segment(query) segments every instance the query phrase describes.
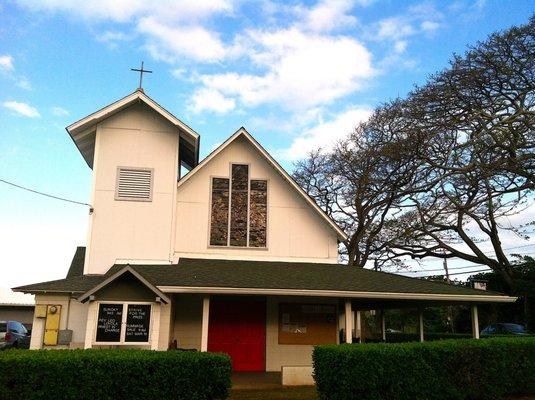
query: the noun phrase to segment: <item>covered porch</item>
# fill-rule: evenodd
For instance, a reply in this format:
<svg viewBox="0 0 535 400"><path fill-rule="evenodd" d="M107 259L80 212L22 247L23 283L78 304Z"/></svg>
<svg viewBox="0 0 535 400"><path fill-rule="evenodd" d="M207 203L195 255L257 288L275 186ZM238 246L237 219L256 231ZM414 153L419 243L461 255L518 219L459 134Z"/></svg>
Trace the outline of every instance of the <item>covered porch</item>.
<svg viewBox="0 0 535 400"><path fill-rule="evenodd" d="M78 343L66 343L71 347L132 347L158 350L179 349L199 351L218 351L230 354L236 372L276 372L301 382L311 382L311 356L314 345L360 342L363 337L363 312L374 310L380 318L381 331L379 340L386 339L386 321L381 310L400 309L417 309L420 340L425 340L423 311L430 306L469 306L473 337L479 337L478 304L514 302L516 298L497 293L334 264L318 263L232 260L181 258L176 265L114 265L105 275L69 277L65 279L22 287L18 290L39 294L41 303L51 305L60 304L56 297L61 294L64 305L59 330L71 330ZM33 348L42 348L42 334L35 335ZM40 331L45 332L47 319L36 318Z"/></svg>
<svg viewBox="0 0 535 400"><path fill-rule="evenodd" d="M418 331L420 341L425 341L424 310L428 307L442 307L469 306L473 338L479 338L478 302L442 300L400 300L364 298L345 298L333 296L307 296L302 294L298 296L269 295L203 294L180 293L171 295L172 305L170 338L171 348L187 350L225 352L232 357L234 370L240 372L280 372L285 367L310 366L313 346L320 344L359 343L371 340L387 342L385 310L404 308L416 312ZM363 327L364 312L373 311L380 322L380 337L365 335Z"/></svg>

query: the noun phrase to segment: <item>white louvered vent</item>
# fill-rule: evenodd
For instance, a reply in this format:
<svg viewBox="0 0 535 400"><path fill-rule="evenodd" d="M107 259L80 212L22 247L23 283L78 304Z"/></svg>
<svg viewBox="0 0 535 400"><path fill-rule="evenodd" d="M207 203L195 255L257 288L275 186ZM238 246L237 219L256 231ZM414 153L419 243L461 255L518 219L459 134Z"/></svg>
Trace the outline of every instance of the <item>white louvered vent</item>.
<svg viewBox="0 0 535 400"><path fill-rule="evenodd" d="M152 191L153 169L148 169L124 167L119 167L117 171L117 178L115 198L117 200L146 201L152 201Z"/></svg>

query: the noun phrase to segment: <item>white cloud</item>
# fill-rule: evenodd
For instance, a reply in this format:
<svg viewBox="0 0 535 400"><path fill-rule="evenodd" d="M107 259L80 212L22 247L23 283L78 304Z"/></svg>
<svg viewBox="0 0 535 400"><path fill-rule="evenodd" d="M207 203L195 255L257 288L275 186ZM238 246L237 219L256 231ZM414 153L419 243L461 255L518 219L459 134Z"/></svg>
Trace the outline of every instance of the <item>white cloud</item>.
<svg viewBox="0 0 535 400"><path fill-rule="evenodd" d="M8 55L1 55L0 58L0 70L9 71L15 70L14 69L13 60L12 56Z"/></svg>
<svg viewBox="0 0 535 400"><path fill-rule="evenodd" d="M207 88L203 88L196 91L192 99L193 103L191 107L193 112L198 113L206 110L209 111L213 111L219 113L224 113L233 110L235 107L235 100L233 99L225 98L219 91Z"/></svg>
<svg viewBox="0 0 535 400"><path fill-rule="evenodd" d="M107 42L125 41L129 39L128 35L122 32L114 31L106 31L98 36L97 35L97 40L102 42L109 43Z"/></svg>
<svg viewBox="0 0 535 400"><path fill-rule="evenodd" d="M175 78L179 79L183 79L187 78L187 74L188 70L185 68L176 68L172 70L171 73Z"/></svg>
<svg viewBox="0 0 535 400"><path fill-rule="evenodd" d="M407 45L407 41L401 40L399 40L394 43L394 49L396 53L400 54L405 52Z"/></svg>
<svg viewBox="0 0 535 400"><path fill-rule="evenodd" d="M248 31L249 50L248 55L257 68L268 71L260 75L231 73L203 75L199 78L206 88L218 91L227 97L232 96L247 106L254 106L264 103L278 103L296 109L305 109L320 104L325 104L360 89L365 81L374 74L370 52L355 39L343 36L331 36L305 33L296 28L270 32Z"/></svg>
<svg viewBox="0 0 535 400"><path fill-rule="evenodd" d="M123 32L117 31L110 31L108 30L96 36L97 41L104 43L110 48L113 49L117 48L120 42L126 42L130 40L135 35L129 35Z"/></svg>
<svg viewBox="0 0 535 400"><path fill-rule="evenodd" d="M357 21L356 17L348 14L354 6L354 0L321 0L313 8L298 7L298 14L303 21L301 25L309 30L317 32L329 31L340 28L355 25Z"/></svg>
<svg viewBox="0 0 535 400"><path fill-rule="evenodd" d="M14 101L5 101L3 104L4 107L9 109L23 116L31 118L36 118L41 116L37 109L33 107L26 103Z"/></svg>
<svg viewBox="0 0 535 400"><path fill-rule="evenodd" d="M30 81L26 78L25 77L21 77L17 82L16 85L21 88L25 90L32 90L32 86Z"/></svg>
<svg viewBox="0 0 535 400"><path fill-rule="evenodd" d="M440 25L438 22L434 21L430 21L426 20L421 23L421 30L427 33L431 33L437 30L440 26Z"/></svg>
<svg viewBox="0 0 535 400"><path fill-rule="evenodd" d="M371 114L371 109L364 107L357 107L345 111L328 121L321 121L316 125L303 131L299 136L295 138L289 148L279 152L279 156L285 159L293 161L306 157L309 152L314 150L321 149L324 151L331 149L336 142L345 137L361 122L367 120Z"/></svg>
<svg viewBox="0 0 535 400"><path fill-rule="evenodd" d="M118 22L128 22L144 16L153 15L163 19L172 20L180 19L182 21L203 18L217 12L231 12L233 7L231 2L227 0L160 0L151 2L144 0L98 0L74 2L70 0L17 0L18 4L32 11L40 11L63 12L87 19L106 20Z"/></svg>
<svg viewBox="0 0 535 400"><path fill-rule="evenodd" d="M210 31L199 25L169 24L163 23L155 17L147 17L141 19L138 25L139 32L148 35L148 41L147 48L151 53L154 58L170 62L174 62L182 56L188 56L197 61L214 62L223 59L227 54L227 50L222 42L219 38L218 34Z"/></svg>
<svg viewBox="0 0 535 400"><path fill-rule="evenodd" d="M398 41L401 39L420 34L428 34L433 32L440 28L443 14L435 8L433 4L424 2L409 7L406 12L401 14L382 19L372 25L370 38L378 41L387 40Z"/></svg>
<svg viewBox="0 0 535 400"><path fill-rule="evenodd" d="M406 18L400 17L391 17L382 20L378 22L377 36L376 36L378 40L387 39L393 39L395 40L409 36L414 35L416 31L411 24Z"/></svg>
<svg viewBox="0 0 535 400"><path fill-rule="evenodd" d="M70 115L70 112L62 107L56 106L52 108L52 111L53 115L58 116L66 116Z"/></svg>
<svg viewBox="0 0 535 400"><path fill-rule="evenodd" d="M442 26L443 14L434 7L433 3L422 2L411 6L403 13L382 19L370 25L366 34L370 40L384 42L392 48L378 63L381 69L387 68L393 66L410 69L414 68L418 63L416 59L409 58L405 55L409 42L409 38L419 35L431 35Z"/></svg>
<svg viewBox="0 0 535 400"><path fill-rule="evenodd" d="M34 12L60 12L93 21L101 22L108 21L130 24L147 39L145 46L156 59L173 62L185 56L197 61L212 62L222 59L226 54L227 49L219 39L218 34L207 29L203 25L204 20L218 14L233 12L233 3L229 0L160 0L152 2L144 0L98 0L75 2L68 0L17 0L18 4ZM114 31L106 31L96 39L114 48L122 41L128 40L129 36L125 33Z"/></svg>

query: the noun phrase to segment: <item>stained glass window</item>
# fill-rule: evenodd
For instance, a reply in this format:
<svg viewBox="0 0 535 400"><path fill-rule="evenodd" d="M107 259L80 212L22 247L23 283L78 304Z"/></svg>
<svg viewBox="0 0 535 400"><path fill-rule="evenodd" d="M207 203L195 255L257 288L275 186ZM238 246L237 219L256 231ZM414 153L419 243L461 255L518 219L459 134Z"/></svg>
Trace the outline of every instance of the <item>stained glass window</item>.
<svg viewBox="0 0 535 400"><path fill-rule="evenodd" d="M266 247L267 241L267 180L249 180L249 166L244 164L233 164L231 168L231 179L223 178L212 178L212 185L211 223L210 232L210 245L216 246L257 247Z"/></svg>
<svg viewBox="0 0 535 400"><path fill-rule="evenodd" d="M228 225L229 203L229 178L212 178L212 193L211 216L210 245L222 246L226 246L228 242Z"/></svg>
<svg viewBox="0 0 535 400"><path fill-rule="evenodd" d="M247 246L248 207L248 165L236 164L232 164L231 201L230 228L230 246Z"/></svg>
<svg viewBox="0 0 535 400"><path fill-rule="evenodd" d="M267 181L263 180L251 180L250 185L251 190L250 195L250 217L249 240L249 247L266 247L266 237L267 215Z"/></svg>

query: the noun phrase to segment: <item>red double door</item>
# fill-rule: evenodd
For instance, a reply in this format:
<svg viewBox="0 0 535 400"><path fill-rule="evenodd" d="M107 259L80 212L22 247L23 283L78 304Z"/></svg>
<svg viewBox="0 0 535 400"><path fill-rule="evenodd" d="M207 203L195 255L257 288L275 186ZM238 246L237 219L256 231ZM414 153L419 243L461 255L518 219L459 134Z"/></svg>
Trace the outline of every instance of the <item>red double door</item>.
<svg viewBox="0 0 535 400"><path fill-rule="evenodd" d="M208 342L208 351L228 353L232 360L233 371L265 371L266 323L266 304L264 299L221 299L213 298L210 302Z"/></svg>

